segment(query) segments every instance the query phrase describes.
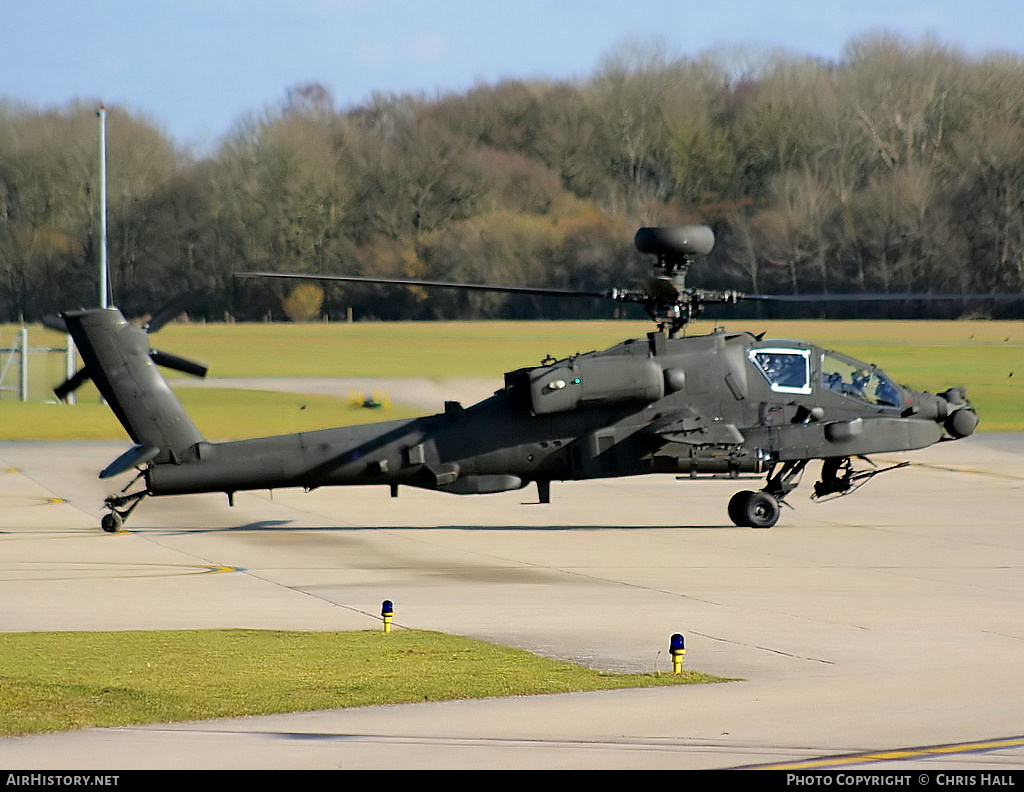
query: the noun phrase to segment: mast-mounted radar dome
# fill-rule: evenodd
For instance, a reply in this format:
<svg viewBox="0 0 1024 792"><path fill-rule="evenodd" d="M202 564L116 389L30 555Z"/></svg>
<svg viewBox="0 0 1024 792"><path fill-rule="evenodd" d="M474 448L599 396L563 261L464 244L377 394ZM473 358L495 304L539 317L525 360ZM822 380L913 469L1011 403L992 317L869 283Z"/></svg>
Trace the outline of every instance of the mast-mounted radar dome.
<svg viewBox="0 0 1024 792"><path fill-rule="evenodd" d="M637 231L634 241L636 248L642 253L673 258L709 254L713 248L715 241L714 233L709 227L700 225L676 227L643 227Z"/></svg>

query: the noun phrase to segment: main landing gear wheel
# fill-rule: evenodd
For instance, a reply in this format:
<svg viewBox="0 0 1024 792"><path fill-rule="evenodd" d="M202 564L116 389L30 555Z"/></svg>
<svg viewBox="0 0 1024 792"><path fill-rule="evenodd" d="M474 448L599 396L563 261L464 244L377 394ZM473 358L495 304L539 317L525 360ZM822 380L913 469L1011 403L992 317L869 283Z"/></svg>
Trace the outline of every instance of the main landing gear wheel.
<svg viewBox="0 0 1024 792"><path fill-rule="evenodd" d="M773 527L778 521L781 511L780 503L774 496L762 491L742 491L735 494L730 500L728 506L728 513L730 518L737 526L763 529Z"/></svg>

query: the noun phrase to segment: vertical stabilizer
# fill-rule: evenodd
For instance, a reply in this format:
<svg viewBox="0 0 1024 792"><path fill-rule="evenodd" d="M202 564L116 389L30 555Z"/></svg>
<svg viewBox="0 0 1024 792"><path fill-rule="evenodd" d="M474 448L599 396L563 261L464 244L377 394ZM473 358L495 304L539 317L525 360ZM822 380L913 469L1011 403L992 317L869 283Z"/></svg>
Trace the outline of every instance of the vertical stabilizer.
<svg viewBox="0 0 1024 792"><path fill-rule="evenodd" d="M112 476L141 462L181 462L202 437L153 361L167 357L151 349L148 332L130 324L116 308L64 312L62 317L84 361L84 369L71 379L78 383L87 378L91 378L137 447L106 469L103 476Z"/></svg>

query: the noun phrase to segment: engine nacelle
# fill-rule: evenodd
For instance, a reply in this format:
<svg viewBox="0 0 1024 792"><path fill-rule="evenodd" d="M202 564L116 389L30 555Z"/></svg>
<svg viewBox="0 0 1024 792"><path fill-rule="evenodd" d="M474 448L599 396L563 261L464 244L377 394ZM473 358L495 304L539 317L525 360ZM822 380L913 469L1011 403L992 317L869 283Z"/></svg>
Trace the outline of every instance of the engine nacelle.
<svg viewBox="0 0 1024 792"><path fill-rule="evenodd" d="M665 394L663 369L653 359L624 356L579 358L550 366L529 370L529 394L530 408L536 415L569 411L583 406L627 402L652 402L661 399Z"/></svg>

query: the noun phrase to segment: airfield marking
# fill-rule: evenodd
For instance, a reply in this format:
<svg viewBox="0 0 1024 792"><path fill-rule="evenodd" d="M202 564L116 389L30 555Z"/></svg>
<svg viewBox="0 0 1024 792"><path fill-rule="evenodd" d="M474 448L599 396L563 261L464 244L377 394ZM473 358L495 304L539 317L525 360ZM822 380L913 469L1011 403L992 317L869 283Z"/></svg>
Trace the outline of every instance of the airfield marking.
<svg viewBox="0 0 1024 792"><path fill-rule="evenodd" d="M1024 748L1024 736L1015 737L984 741L965 742L915 748L897 749L818 758L813 760L747 766L739 769L784 770L829 769L854 764L908 760L936 756L945 756L969 753L982 753L1007 748Z"/></svg>
<svg viewBox="0 0 1024 792"><path fill-rule="evenodd" d="M36 570L47 569L53 570L78 568L83 573L86 569L109 568L113 571L119 567L128 567L137 568L138 572L134 574L127 573L108 575L103 577L140 578L171 577L227 573L244 571L244 568L217 564L183 564L179 565L167 564L139 564L135 563L117 564L106 562L91 563L85 562L52 562L36 565ZM58 577L38 577L0 578L0 583L29 580L35 582L60 580L81 579L81 575L69 574ZM146 571L146 567L168 570L161 573ZM25 570L31 568L32 564L20 563L18 569Z"/></svg>
<svg viewBox="0 0 1024 792"><path fill-rule="evenodd" d="M972 468L961 467L916 461L910 461L909 466L935 471L968 474L991 477L1001 479L1018 481L1024 480L1024 476L998 472L991 470L983 470ZM885 464L895 464L896 460L890 456L884 457L875 457Z"/></svg>
<svg viewBox="0 0 1024 792"><path fill-rule="evenodd" d="M1009 480L1024 480L1024 476L1010 474L991 471L980 470L969 468L962 468L919 462L912 462L911 465L931 470L936 470L945 472L962 473L991 477Z"/></svg>
<svg viewBox="0 0 1024 792"><path fill-rule="evenodd" d="M58 496L36 496L28 495L20 496L14 495L8 496L4 495L0 500L4 509L29 506L46 505L69 503L68 499Z"/></svg>

